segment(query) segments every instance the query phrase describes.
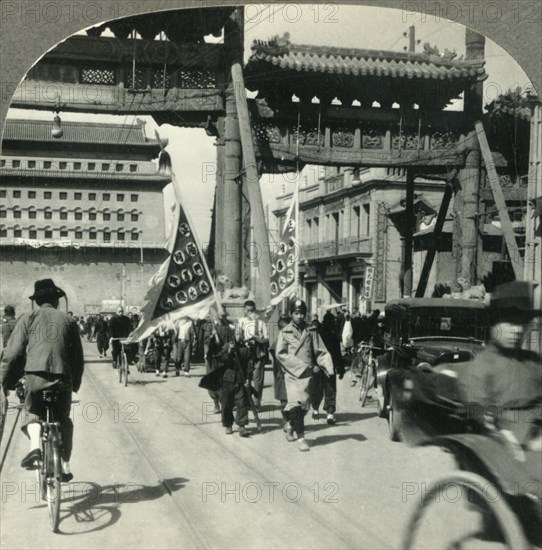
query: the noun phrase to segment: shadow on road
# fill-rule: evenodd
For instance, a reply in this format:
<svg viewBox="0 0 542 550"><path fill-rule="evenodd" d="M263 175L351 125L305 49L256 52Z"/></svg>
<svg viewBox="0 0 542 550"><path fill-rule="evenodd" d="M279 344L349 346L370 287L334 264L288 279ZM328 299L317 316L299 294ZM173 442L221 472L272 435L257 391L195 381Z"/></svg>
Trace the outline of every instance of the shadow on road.
<svg viewBox="0 0 542 550"><path fill-rule="evenodd" d="M360 434L344 434L342 435L339 434L335 435L328 435L317 437L311 441L311 447L324 445L352 439L359 442L367 441L367 439L364 435Z"/></svg>
<svg viewBox="0 0 542 550"><path fill-rule="evenodd" d="M71 535L100 531L113 525L120 519L122 506L155 500L182 489L189 480L185 478L177 477L164 480L153 486L148 486L135 483L114 484L102 486L92 482L82 482L72 483L63 487L63 494L61 506L60 534Z"/></svg>

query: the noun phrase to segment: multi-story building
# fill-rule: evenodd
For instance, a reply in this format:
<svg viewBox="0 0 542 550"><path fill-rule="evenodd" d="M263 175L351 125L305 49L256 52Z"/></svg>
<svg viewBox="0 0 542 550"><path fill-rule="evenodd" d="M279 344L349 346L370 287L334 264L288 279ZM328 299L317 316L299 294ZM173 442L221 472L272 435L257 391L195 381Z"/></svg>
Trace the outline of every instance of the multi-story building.
<svg viewBox="0 0 542 550"><path fill-rule="evenodd" d="M163 188L170 182L170 178L158 173L154 161L160 150L160 143L145 136L145 123L139 119L132 125L72 122L62 122L63 135L59 138L52 137L52 122L45 121L10 119L5 124L0 163L0 248L1 266L0 301L2 305L14 304L20 314L31 306L28 297L32 293L34 280L50 277L67 292L71 309L77 314L99 310L103 300L121 300L128 306L140 306L143 302L148 280L167 255L164 245L165 238Z"/></svg>
<svg viewBox="0 0 542 550"><path fill-rule="evenodd" d="M352 310L359 308L362 313L375 308L382 309L387 301L402 297L403 291L401 276L404 248L406 193L406 174L404 169L396 168L347 169L326 168L324 175L312 184L301 186L299 196L300 279L310 311L316 314L329 303L344 303ZM432 243L431 238L446 183L430 179L416 178L414 207L416 220L414 238L413 271L413 290L417 287L425 256ZM437 282L456 281L456 263L452 251L453 201L449 207L441 236L437 239L435 260L429 278L425 295L430 295ZM502 231L498 223L489 218L481 222L481 241L483 252L480 258L478 272L482 275L492 271L495 261L502 260ZM292 199L292 193L285 193L277 198L277 207L274 213L279 228ZM492 199L483 185L481 200L487 211L492 209ZM518 190L509 198L525 201L525 190L518 181ZM513 210L518 206L507 201Z"/></svg>

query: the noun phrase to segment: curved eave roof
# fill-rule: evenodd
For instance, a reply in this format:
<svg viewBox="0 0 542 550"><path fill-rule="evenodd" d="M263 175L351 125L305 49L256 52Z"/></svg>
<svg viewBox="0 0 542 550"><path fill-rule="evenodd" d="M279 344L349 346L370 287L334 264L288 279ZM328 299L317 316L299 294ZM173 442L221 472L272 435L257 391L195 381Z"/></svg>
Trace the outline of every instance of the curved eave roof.
<svg viewBox="0 0 542 550"><path fill-rule="evenodd" d="M160 143L156 140L146 138L144 130L144 125L140 124L129 125L62 121L63 136L59 138L52 137L51 130L53 126L53 121L14 119L6 120L2 140L6 141L45 142L59 144L65 143L98 144L105 146L132 146L151 147L160 150ZM168 144L168 140L161 140L164 147Z"/></svg>
<svg viewBox="0 0 542 550"><path fill-rule="evenodd" d="M252 54L246 66L247 75L254 69L261 72L261 64L271 65L277 69L305 72L345 75L436 80L484 80L487 76L484 69L485 62L481 60L458 60L426 53L406 53L377 50L365 50L299 45L290 44L280 47L273 46L266 42L255 41L252 46Z"/></svg>

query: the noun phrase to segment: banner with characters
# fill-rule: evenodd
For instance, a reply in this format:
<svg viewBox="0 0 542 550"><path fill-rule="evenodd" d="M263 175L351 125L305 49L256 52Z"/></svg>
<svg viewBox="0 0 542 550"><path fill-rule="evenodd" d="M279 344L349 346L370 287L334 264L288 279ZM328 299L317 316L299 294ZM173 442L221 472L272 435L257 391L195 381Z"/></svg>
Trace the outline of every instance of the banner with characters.
<svg viewBox="0 0 542 550"><path fill-rule="evenodd" d="M129 338L135 341L148 337L159 325L166 324L171 328L176 320L185 317L196 319L204 318L210 309L216 302L216 294L213 282L200 245L181 200L174 173L172 175L177 201L173 208L173 220L170 237L167 244L170 255L149 282L149 287L141 313L140 323Z"/></svg>
<svg viewBox="0 0 542 550"><path fill-rule="evenodd" d="M297 241L297 211L298 193L297 186L291 204L286 215L285 220L280 236L280 241L274 245L271 256L271 275L270 279L271 291L271 306L275 306L283 299L294 295L297 290L297 266L300 254L300 248Z"/></svg>

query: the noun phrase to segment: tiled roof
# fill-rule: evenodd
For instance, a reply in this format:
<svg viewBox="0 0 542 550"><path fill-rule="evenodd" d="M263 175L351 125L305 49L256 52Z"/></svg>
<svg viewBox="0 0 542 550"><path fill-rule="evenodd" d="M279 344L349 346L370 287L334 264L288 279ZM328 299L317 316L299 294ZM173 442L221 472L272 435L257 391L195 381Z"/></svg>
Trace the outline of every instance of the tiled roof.
<svg viewBox="0 0 542 550"><path fill-rule="evenodd" d="M252 53L247 65L248 73L253 65L264 63L282 69L308 72L360 76L395 77L446 80L457 79L482 80L486 77L483 60L473 60L455 59L448 55L439 55L427 52L414 53L410 52L396 52L381 50L355 49L304 45L290 43L287 38L276 38L267 42L253 41Z"/></svg>
<svg viewBox="0 0 542 550"><path fill-rule="evenodd" d="M120 145L134 145L159 147L157 140L145 138L144 123L139 121L132 125L77 122L62 121L63 136L59 138L53 138L51 132L53 121L51 116L51 121L18 119L12 119L6 120L3 136L3 140L32 141L58 143L74 143ZM168 140L162 140L165 146Z"/></svg>

